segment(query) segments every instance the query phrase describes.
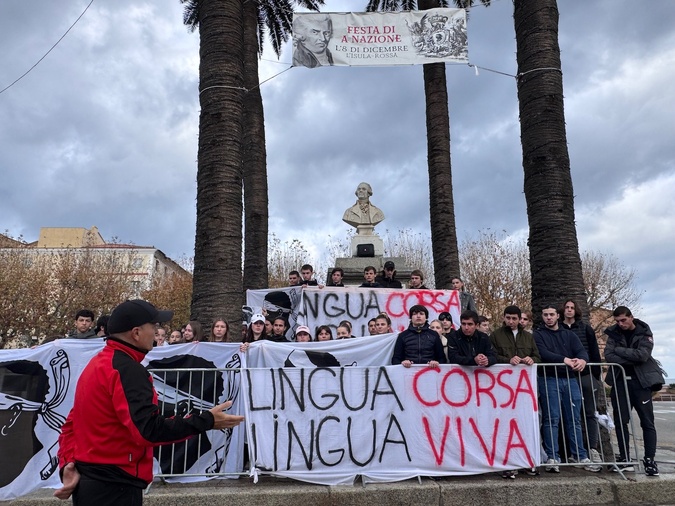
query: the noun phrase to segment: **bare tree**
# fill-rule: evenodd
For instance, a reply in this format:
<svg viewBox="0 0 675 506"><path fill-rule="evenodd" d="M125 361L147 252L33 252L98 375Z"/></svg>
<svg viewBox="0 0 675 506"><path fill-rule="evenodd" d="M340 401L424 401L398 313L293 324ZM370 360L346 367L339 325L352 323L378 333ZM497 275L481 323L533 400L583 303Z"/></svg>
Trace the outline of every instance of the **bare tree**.
<svg viewBox="0 0 675 506"><path fill-rule="evenodd" d="M524 240L515 240L507 236L505 232L499 234L493 231L481 231L476 238L468 238L461 243L460 252L460 263L466 290L473 295L480 313L488 317L495 324L501 321L504 307L514 304L523 309L529 308L531 296L530 272L527 245Z"/></svg>
<svg viewBox="0 0 675 506"><path fill-rule="evenodd" d="M405 259L407 265L414 269L420 269L424 274L424 284L429 288L435 287L434 264L434 259L432 246L432 242L429 236L409 229L399 229L394 236L389 230L386 230L383 240L384 242L385 256L396 257L401 257Z"/></svg>
<svg viewBox="0 0 675 506"><path fill-rule="evenodd" d="M133 268L135 254L123 250L90 248L39 249L27 248L12 248L0 251L0 346L16 346L21 336L33 336L64 335L72 326L75 313L82 308L89 308L96 314L107 314L123 300L133 295L138 277Z"/></svg>
<svg viewBox="0 0 675 506"><path fill-rule="evenodd" d="M164 277L156 277L152 282L150 287L141 294L142 298L149 301L157 307L170 309L174 311L174 316L171 323L174 329L179 328L187 324L190 319L190 313L192 293L192 275L188 272L177 272Z"/></svg>
<svg viewBox="0 0 675 506"><path fill-rule="evenodd" d="M634 268L629 268L624 265L614 256L607 253L592 251L584 251L581 256L584 281L590 314L594 316L591 321L596 332L605 327L611 322L611 311L618 306L622 305L630 307L632 311L638 311L642 292L636 287L636 272Z"/></svg>
<svg viewBox="0 0 675 506"><path fill-rule="evenodd" d="M268 287L273 288L288 286L288 275L290 271L295 270L299 271L302 265L308 263L313 265L315 272L319 273L321 268L313 259L301 241L297 239L282 242L273 232L270 237L268 248L268 274L269 278Z"/></svg>

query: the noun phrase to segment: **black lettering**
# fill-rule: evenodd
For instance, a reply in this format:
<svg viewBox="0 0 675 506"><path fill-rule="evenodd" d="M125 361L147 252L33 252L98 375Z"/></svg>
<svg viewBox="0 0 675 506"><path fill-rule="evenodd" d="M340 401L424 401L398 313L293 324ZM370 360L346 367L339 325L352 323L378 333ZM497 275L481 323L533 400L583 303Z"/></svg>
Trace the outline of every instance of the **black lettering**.
<svg viewBox="0 0 675 506"><path fill-rule="evenodd" d="M329 467L334 466L340 464L343 459L345 451L344 449L332 449L328 451L328 455L329 454L339 453L341 455L337 461L330 463L323 459L320 448L320 435L323 424L330 420L340 423L340 418L333 416L328 416L320 421L317 427L316 436L316 452L317 456L321 463Z"/></svg>
<svg viewBox="0 0 675 506"><path fill-rule="evenodd" d="M374 410L374 406L377 396L382 395L393 395L395 399L398 404L401 411L405 410L404 409L401 402L396 393L394 388L388 375L385 367L380 367L378 372L378 376L374 388L373 393L373 397L370 410L373 411ZM380 382L383 377L390 388L387 390L379 390Z"/></svg>
<svg viewBox="0 0 675 506"><path fill-rule="evenodd" d="M325 316L334 318L342 316L345 312L345 310L341 308L334 305L329 305L329 302L332 298L334 301L339 303L339 299L338 294L334 293L326 293L323 299L323 309Z"/></svg>
<svg viewBox="0 0 675 506"><path fill-rule="evenodd" d="M270 410L273 408L270 406L260 406L258 407L254 406L253 397L253 383L251 380L251 371L248 369L246 369L246 376L248 384L248 392L249 404L251 407L251 411Z"/></svg>
<svg viewBox="0 0 675 506"><path fill-rule="evenodd" d="M371 309L374 309L373 316L376 316L382 312L380 309L378 301L376 292L372 290L369 290L369 299L364 312L364 317L368 316Z"/></svg>
<svg viewBox="0 0 675 506"><path fill-rule="evenodd" d="M346 394L344 377L345 375L345 368L343 367L340 372L340 382L341 394L343 401L344 406L351 411L358 411L364 408L367 401L368 396L369 378L369 368L363 368L364 385L361 390L363 393L363 398L361 404L357 406L352 406L348 403ZM351 388L348 390L357 391L360 389L355 388Z"/></svg>
<svg viewBox="0 0 675 506"><path fill-rule="evenodd" d="M274 421L273 429L274 435L273 441L274 441L273 449L274 455L274 460L273 467L274 471L278 471L278 459L277 455L278 451L277 452L278 446L278 415L275 414L273 417Z"/></svg>
<svg viewBox="0 0 675 506"><path fill-rule="evenodd" d="M257 462L258 458L257 447L257 441L256 424L252 422L251 426L251 430L252 438L251 443L252 447L253 459L251 466L253 466L258 463Z"/></svg>
<svg viewBox="0 0 675 506"><path fill-rule="evenodd" d="M403 444L406 452L407 457L409 462L413 459L411 459L405 436L397 419L394 414L391 414L389 422L385 436L383 444L382 449L379 456L379 463L381 463L384 452L388 443L397 444ZM392 427L395 424L400 435L401 439L399 440L390 439L389 437Z"/></svg>
<svg viewBox="0 0 675 506"><path fill-rule="evenodd" d="M283 368L278 369L281 398L280 410L286 410L286 403L285 390L283 386L284 378L291 392L292 393L301 412L305 412L304 389L305 382L304 377L305 369L301 368L297 369L290 369L293 371L299 371L300 375L300 389L299 396L293 384L292 379L288 376Z"/></svg>
<svg viewBox="0 0 675 506"><path fill-rule="evenodd" d="M363 293L358 293L355 297L358 302L359 302L358 307L358 311L354 314L352 314L350 301L354 299L351 297L349 291L345 295L345 303L346 311L351 320L356 320L360 318L364 308L364 297Z"/></svg>
<svg viewBox="0 0 675 506"><path fill-rule="evenodd" d="M314 303L312 306L312 301L307 291L303 290L303 303L306 309L306 314L311 313L314 319L318 318L319 314L318 310L319 308L319 296L318 292L312 293L314 299Z"/></svg>
<svg viewBox="0 0 675 506"><path fill-rule="evenodd" d="M320 410L325 410L329 409L334 406L339 399L337 394L324 393L319 397L322 399L328 398L333 400L327 406L321 406L317 404L315 400L313 395L311 386L314 375L321 371L325 371L329 373L335 378L336 374L331 368L324 368L318 367L309 372L308 385L308 394L311 404L316 408ZM323 381L320 387L325 388L325 384Z"/></svg>
<svg viewBox="0 0 675 506"><path fill-rule="evenodd" d="M314 440L314 435L315 433L314 428L315 422L311 419L310 424L309 452L306 452L299 435L298 434L295 429L292 421L287 421L288 435L288 453L286 470L290 470L293 441L294 437L301 450L307 469L311 471L312 467ZM301 433L307 433L304 429Z"/></svg>
<svg viewBox="0 0 675 506"><path fill-rule="evenodd" d="M372 419L372 445L371 454L365 462L361 462L357 460L354 454L351 436L352 418L348 416L347 436L349 453L351 461L358 466L363 467L367 465L371 462L375 455L376 449L376 443L377 427L376 420Z"/></svg>

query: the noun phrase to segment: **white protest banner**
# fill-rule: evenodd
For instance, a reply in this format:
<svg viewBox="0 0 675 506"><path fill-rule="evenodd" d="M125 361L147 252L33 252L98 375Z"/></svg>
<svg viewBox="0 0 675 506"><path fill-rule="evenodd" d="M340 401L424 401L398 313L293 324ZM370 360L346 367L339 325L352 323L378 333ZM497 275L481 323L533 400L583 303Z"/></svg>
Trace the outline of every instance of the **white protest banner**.
<svg viewBox="0 0 675 506"><path fill-rule="evenodd" d="M268 312L277 311L290 318L291 328L286 336L291 341L295 327L303 323L313 329L320 325L328 325L335 330L341 320L351 321L354 336L368 336L367 325L368 321L385 311L392 320L392 330L397 333L409 328L409 309L416 304L424 305L429 311L429 321L436 319L441 312L450 312L454 323L454 328L458 328L461 305L458 291L449 290L364 288L354 287L325 287L321 289L316 287L289 287L277 289L247 290L247 305L255 310L264 309Z"/></svg>
<svg viewBox="0 0 675 506"><path fill-rule="evenodd" d="M246 290L246 305L255 313L260 312L270 317L278 315L284 317L289 324L289 328L286 334L287 340L292 340L295 330L300 323L298 321L298 316L301 309L303 288L299 286L270 289Z"/></svg>
<svg viewBox="0 0 675 506"><path fill-rule="evenodd" d="M429 321L436 319L441 312L451 313L455 328L459 328L460 303L458 291L449 290L360 288L356 287L342 288L329 288L319 289L313 287L303 290L301 307L299 313L299 319L304 322L311 328L321 325L337 326L341 320L349 320L353 325L353 335L367 335L367 321L385 311L392 320L392 330L398 334L409 327L409 311L412 306L420 304L429 310Z"/></svg>
<svg viewBox="0 0 675 506"><path fill-rule="evenodd" d="M243 372L242 394L246 403L247 428L251 462L258 471L308 482L327 485L351 484L359 474L365 482L397 481L417 476L465 475L537 466L539 462L539 439L535 367L500 365L489 368L475 368L444 365L437 369L418 366L407 369L401 366L320 368L309 369L289 368L248 369Z"/></svg>
<svg viewBox="0 0 675 506"><path fill-rule="evenodd" d="M315 367L372 366L387 365L391 363L397 334L386 334L374 336L361 337L350 339L303 343L279 343L263 340L252 343L246 353L246 367L264 368L289 367L308 368Z"/></svg>
<svg viewBox="0 0 675 506"><path fill-rule="evenodd" d="M58 439L61 427L71 409L78 378L89 360L105 346L102 339L61 339L32 349L0 350L0 455L4 456L0 470L0 500L10 500L43 487L56 488L61 486L58 470ZM168 416L206 409L228 399L235 401L231 412L240 413L244 411L239 391L241 373L228 371L216 371L198 376L192 375L192 383L181 374L181 380L177 374L155 374L153 378L157 389L160 408ZM243 428L237 428L232 431L211 431L206 435L174 446L177 450L172 453L165 447L162 454L156 448L156 472L179 469L174 463L178 453L188 456L180 459L180 473L197 474L216 472L224 473L241 471L243 464ZM158 347L149 352L143 364L152 369L185 368L223 369L240 366L239 345L235 343L197 343Z"/></svg>
<svg viewBox="0 0 675 506"><path fill-rule="evenodd" d="M424 64L438 62L455 62L466 63L468 59L466 22L466 11L461 9L437 8L421 11L354 13L294 13L293 26L293 66L303 66L311 68L322 66L371 66Z"/></svg>

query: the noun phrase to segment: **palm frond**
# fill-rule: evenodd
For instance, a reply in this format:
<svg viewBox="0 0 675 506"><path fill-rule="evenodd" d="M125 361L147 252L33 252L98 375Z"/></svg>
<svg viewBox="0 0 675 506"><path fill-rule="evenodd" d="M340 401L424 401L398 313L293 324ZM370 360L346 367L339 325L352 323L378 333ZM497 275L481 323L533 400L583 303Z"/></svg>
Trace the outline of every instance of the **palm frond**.
<svg viewBox="0 0 675 506"><path fill-rule="evenodd" d="M180 0L180 3L185 5L183 16L183 22L188 28L189 32L194 32L197 28L199 24L199 8L200 0Z"/></svg>

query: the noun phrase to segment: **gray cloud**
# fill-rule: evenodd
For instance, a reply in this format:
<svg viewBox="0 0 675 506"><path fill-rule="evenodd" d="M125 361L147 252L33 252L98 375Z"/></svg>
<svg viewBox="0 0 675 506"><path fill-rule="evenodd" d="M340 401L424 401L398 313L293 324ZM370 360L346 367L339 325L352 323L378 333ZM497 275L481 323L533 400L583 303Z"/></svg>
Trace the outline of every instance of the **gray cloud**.
<svg viewBox="0 0 675 506"><path fill-rule="evenodd" d="M198 35L183 27L180 2L122 0L114 3L95 3L65 39L28 76L0 96L0 229L35 240L41 226L98 226L106 238L156 246L174 257L193 250L198 122ZM595 2L559 2L567 129L581 247L608 251L638 269L640 287L645 290L642 315L654 328L658 352L671 373L675 374L668 310L674 304L672 259L675 255L675 214L669 207L675 187L675 147L673 140L675 37L670 2L651 2L639 10L626 0L603 0ZM319 255L328 235L340 237L348 227L341 220L343 210L354 202L354 187L363 179L374 185L373 201L388 214L382 228L429 231L428 187L422 68L340 68L290 69L261 86L266 114L271 230L284 239L298 237ZM496 0L490 8L476 7L469 14L469 60L482 68L478 74L466 65L447 65L451 127L452 166L459 239L485 228L521 234L527 227L523 187L516 81L492 70L514 75L517 71L511 1ZM0 3L0 43L3 47L1 89L41 57L83 10L88 1L71 2L66 8L46 0ZM289 44L278 61L268 47L260 66L263 80L288 68L291 57ZM362 5L328 0L327 11L346 11Z"/></svg>

